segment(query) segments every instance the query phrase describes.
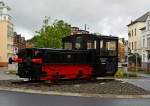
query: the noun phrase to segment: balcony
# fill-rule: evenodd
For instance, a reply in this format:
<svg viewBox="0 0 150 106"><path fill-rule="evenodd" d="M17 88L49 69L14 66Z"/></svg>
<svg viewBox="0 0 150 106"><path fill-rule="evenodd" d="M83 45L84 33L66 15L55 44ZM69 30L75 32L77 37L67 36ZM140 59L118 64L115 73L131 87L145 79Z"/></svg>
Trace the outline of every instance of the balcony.
<svg viewBox="0 0 150 106"><path fill-rule="evenodd" d="M146 47L143 47L143 50L150 51L150 46Z"/></svg>

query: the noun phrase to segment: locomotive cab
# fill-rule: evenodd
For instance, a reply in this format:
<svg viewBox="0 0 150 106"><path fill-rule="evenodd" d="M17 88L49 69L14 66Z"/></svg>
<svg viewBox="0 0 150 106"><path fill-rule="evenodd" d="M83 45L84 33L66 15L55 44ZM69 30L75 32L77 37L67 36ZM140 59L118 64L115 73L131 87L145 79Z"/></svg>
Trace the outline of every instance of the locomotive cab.
<svg viewBox="0 0 150 106"><path fill-rule="evenodd" d="M95 54L91 57L93 57L94 61L93 67L95 68L93 72L93 75L97 77L98 76L110 75L114 75L116 73L118 65L118 37L108 36L101 35L85 34L81 34L76 35L68 36L62 39L63 45L63 49L76 50L93 50L93 54Z"/></svg>

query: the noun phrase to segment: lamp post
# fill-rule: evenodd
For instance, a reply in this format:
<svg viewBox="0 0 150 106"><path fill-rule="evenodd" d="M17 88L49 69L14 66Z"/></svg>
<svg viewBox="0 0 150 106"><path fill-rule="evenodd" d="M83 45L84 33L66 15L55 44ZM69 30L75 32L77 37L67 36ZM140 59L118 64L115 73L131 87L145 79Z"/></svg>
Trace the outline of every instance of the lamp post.
<svg viewBox="0 0 150 106"><path fill-rule="evenodd" d="M137 64L138 66L137 61L137 51L136 54L136 74L137 72Z"/></svg>
<svg viewBox="0 0 150 106"><path fill-rule="evenodd" d="M136 57L136 74L138 71L138 64L137 53L138 55L137 50L142 50L140 49L135 49Z"/></svg>

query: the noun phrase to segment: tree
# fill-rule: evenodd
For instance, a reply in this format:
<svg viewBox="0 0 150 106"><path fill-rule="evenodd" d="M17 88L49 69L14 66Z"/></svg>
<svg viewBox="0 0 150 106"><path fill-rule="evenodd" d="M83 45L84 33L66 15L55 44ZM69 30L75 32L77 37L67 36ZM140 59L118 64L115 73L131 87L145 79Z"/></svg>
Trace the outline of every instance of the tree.
<svg viewBox="0 0 150 106"><path fill-rule="evenodd" d="M125 47L123 43L118 43L118 54L120 62L126 61L125 60Z"/></svg>
<svg viewBox="0 0 150 106"><path fill-rule="evenodd" d="M136 64L136 59L137 57L137 62L140 66L141 64L141 56L137 53L129 53L128 60L130 64L132 63Z"/></svg>
<svg viewBox="0 0 150 106"><path fill-rule="evenodd" d="M45 19L44 19L42 28L38 31L36 31L36 35L31 39L31 41L34 45L35 47L46 48L61 48L62 46L62 38L68 35L70 35L71 30L71 26L67 23L66 23L62 20L55 20L50 26L49 23L49 18L45 17Z"/></svg>

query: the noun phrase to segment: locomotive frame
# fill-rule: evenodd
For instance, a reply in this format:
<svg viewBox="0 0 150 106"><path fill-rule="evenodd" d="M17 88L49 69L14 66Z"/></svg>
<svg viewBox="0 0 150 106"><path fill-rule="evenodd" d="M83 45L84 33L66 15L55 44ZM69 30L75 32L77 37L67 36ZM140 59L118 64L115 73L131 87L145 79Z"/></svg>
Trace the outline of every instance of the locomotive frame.
<svg viewBox="0 0 150 106"><path fill-rule="evenodd" d="M22 78L28 78L31 80L52 80L50 81L61 79L88 79L103 76L109 75L113 76L116 72L118 67L118 37L108 36L101 36L90 34L79 34L77 35L71 35L63 38L62 41L63 46L62 44L63 49L38 48L30 48L22 49L18 54L18 59L15 61L18 61L18 72L17 74Z"/></svg>

